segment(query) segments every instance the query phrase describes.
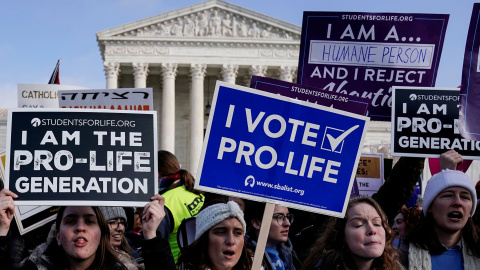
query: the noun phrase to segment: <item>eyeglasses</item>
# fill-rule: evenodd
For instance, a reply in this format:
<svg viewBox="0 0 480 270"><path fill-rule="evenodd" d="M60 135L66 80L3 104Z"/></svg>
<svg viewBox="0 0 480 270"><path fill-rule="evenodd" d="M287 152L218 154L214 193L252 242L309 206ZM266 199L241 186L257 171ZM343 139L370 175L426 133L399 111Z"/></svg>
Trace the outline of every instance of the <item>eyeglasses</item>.
<svg viewBox="0 0 480 270"><path fill-rule="evenodd" d="M110 228L114 229L118 229L120 225L122 225L124 229L125 227L126 229L127 223L126 221L109 221L107 222Z"/></svg>
<svg viewBox="0 0 480 270"><path fill-rule="evenodd" d="M282 214L276 214L272 217L277 220L278 225L283 226L285 224L285 220L288 219L289 223L292 224L294 220L294 215L290 213L286 215Z"/></svg>

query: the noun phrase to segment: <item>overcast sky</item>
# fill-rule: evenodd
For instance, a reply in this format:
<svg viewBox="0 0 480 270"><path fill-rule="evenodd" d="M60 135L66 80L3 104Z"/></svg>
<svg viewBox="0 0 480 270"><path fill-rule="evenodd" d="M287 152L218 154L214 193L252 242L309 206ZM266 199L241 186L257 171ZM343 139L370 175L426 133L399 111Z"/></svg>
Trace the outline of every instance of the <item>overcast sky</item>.
<svg viewBox="0 0 480 270"><path fill-rule="evenodd" d="M3 2L0 11L0 108L13 108L17 106L17 83L47 83L55 66L57 59L61 58L60 75L60 83L98 89L106 88L105 77L100 53L96 39L97 32L202 2L195 0L68 0L18 0ZM300 26L302 22L303 11L350 11L373 12L426 13L450 14L450 17L436 83L437 87L456 87L460 84L465 42L474 0L405 0L399 1L377 0L296 0L292 1L280 0L232 0L227 2Z"/></svg>

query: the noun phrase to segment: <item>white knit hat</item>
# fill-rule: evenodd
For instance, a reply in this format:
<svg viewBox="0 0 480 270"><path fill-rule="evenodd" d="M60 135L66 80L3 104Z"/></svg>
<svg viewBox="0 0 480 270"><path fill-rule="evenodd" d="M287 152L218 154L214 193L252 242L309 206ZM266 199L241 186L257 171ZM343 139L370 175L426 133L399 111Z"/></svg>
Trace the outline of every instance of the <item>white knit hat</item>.
<svg viewBox="0 0 480 270"><path fill-rule="evenodd" d="M199 212L196 218L196 229L195 240L201 237L204 233L217 224L228 218L234 217L238 219L242 225L244 230L244 235L246 232L246 224L244 219L244 215L239 206L236 202L232 201L228 201L227 203L220 203L209 206Z"/></svg>
<svg viewBox="0 0 480 270"><path fill-rule="evenodd" d="M423 198L423 212L426 217L431 204L433 201L441 191L447 188L455 186L461 187L467 189L471 193L472 199L472 204L471 217L474 213L476 208L477 197L474 183L472 179L464 173L460 171L446 169L436 174L428 181Z"/></svg>

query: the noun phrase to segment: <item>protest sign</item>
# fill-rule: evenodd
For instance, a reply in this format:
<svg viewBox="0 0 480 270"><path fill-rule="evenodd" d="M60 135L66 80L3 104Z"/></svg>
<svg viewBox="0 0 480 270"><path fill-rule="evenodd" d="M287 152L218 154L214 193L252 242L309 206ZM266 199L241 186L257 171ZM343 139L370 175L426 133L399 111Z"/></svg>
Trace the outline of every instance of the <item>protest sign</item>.
<svg viewBox="0 0 480 270"><path fill-rule="evenodd" d="M15 218L19 232L22 235L47 223L55 219L58 207L44 206L15 206ZM0 150L0 176L2 181L6 181L6 172L5 168L6 160L6 150Z"/></svg>
<svg viewBox="0 0 480 270"><path fill-rule="evenodd" d="M51 84L17 84L18 108L59 108L58 97L58 90L77 89L85 89L87 88L76 86L67 85Z"/></svg>
<svg viewBox="0 0 480 270"><path fill-rule="evenodd" d="M479 28L480 20L480 3L474 3L466 44L464 58L462 74L462 81L460 93L459 119L460 133L463 137L467 139L480 141L480 74L480 32Z"/></svg>
<svg viewBox="0 0 480 270"><path fill-rule="evenodd" d="M364 139L369 118L303 101L235 85L217 82L210 116L195 185L196 189L272 203L280 203L285 206L339 217L344 216L354 177L360 149Z"/></svg>
<svg viewBox="0 0 480 270"><path fill-rule="evenodd" d="M373 154L362 153L359 161L356 173L356 179L360 195L366 195L370 196L377 192L380 187L384 182L384 174L383 170L384 166L383 161L383 153Z"/></svg>
<svg viewBox="0 0 480 270"><path fill-rule="evenodd" d="M269 92L275 94L279 94L287 97L294 98L334 108L362 115L368 115L368 108L369 100L365 98L354 97L341 93L333 93L313 87L305 86L301 85L274 79L256 76L252 75L250 87L256 89Z"/></svg>
<svg viewBox="0 0 480 270"><path fill-rule="evenodd" d="M392 126L391 152L393 156L434 157L438 157L443 153L451 149L455 150L459 153L466 159L479 159L480 153L480 141L473 141L461 137L459 130L459 113L458 109L459 95L459 89L453 88L433 88L411 87L393 87L393 93L394 97L392 111L392 118L391 122Z"/></svg>
<svg viewBox="0 0 480 270"><path fill-rule="evenodd" d="M156 154L157 156L156 112L146 111L125 111L66 109L14 109L9 111L7 131L7 178L6 187L18 195L16 205L86 205L109 206L144 206L158 190Z"/></svg>
<svg viewBox="0 0 480 270"><path fill-rule="evenodd" d="M369 116L373 120L390 121L392 86L434 86L444 40L449 15L439 14L366 13L355 12L304 12L302 30L297 82L302 85L314 86L332 93L342 93L352 96L370 98Z"/></svg>
<svg viewBox="0 0 480 270"><path fill-rule="evenodd" d="M153 110L153 99L152 88L123 88L119 89L109 89L65 90L58 90L59 100L59 108L103 109L124 110L134 110L143 111Z"/></svg>

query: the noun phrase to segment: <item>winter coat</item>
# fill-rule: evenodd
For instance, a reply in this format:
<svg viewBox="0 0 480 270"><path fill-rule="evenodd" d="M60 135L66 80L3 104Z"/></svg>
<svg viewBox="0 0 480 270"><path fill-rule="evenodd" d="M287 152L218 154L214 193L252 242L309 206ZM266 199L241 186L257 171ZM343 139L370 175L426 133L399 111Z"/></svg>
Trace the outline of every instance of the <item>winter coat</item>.
<svg viewBox="0 0 480 270"><path fill-rule="evenodd" d="M420 248L413 244L410 244L408 250L409 252L408 256L409 264L409 270L428 270L432 269L431 257L428 251L424 249ZM480 258L470 254L467 250L466 244L464 243L462 237L461 243L464 267L464 270L472 270L479 269L480 263Z"/></svg>
<svg viewBox="0 0 480 270"><path fill-rule="evenodd" d="M175 265L168 241L160 237L148 240L145 240L142 255L144 259L144 266L146 270L155 269L176 270ZM23 260L22 264L18 268L22 270L28 270L32 269L37 270L63 270L63 267L59 259L58 248L56 241L51 241L42 244L35 249L30 256ZM10 235L5 236L0 236L0 259L3 263L6 269L10 269L10 260L9 256L10 250ZM131 260L131 257L125 253L121 254L117 252L117 256L128 269L139 269ZM112 260L112 262L107 262L107 268L115 270L117 269L121 269L121 264Z"/></svg>
<svg viewBox="0 0 480 270"><path fill-rule="evenodd" d="M298 258L294 250L290 239L288 239L287 242L277 245L277 251L278 249L280 259L284 262L285 268L291 270L300 269L302 265L301 261ZM262 267L266 270L271 270L273 269L271 260L270 259L266 252L265 253L263 258ZM246 234L245 240L247 247L254 251L255 251L257 245L256 241L252 239Z"/></svg>

